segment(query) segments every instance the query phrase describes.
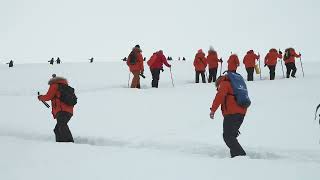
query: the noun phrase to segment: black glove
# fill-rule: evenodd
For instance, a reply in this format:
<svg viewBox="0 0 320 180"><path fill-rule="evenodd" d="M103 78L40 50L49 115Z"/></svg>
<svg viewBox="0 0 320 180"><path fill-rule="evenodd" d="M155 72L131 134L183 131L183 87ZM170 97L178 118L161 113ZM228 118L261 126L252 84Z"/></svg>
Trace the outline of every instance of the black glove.
<svg viewBox="0 0 320 180"><path fill-rule="evenodd" d="M159 69L163 72L164 72L164 69L163 68Z"/></svg>
<svg viewBox="0 0 320 180"><path fill-rule="evenodd" d="M279 54L283 55L281 54L283 54L282 51L279 50Z"/></svg>
<svg viewBox="0 0 320 180"><path fill-rule="evenodd" d="M223 61L221 57L219 60L222 64Z"/></svg>
<svg viewBox="0 0 320 180"><path fill-rule="evenodd" d="M266 65L268 64L264 64L264 67L268 66Z"/></svg>

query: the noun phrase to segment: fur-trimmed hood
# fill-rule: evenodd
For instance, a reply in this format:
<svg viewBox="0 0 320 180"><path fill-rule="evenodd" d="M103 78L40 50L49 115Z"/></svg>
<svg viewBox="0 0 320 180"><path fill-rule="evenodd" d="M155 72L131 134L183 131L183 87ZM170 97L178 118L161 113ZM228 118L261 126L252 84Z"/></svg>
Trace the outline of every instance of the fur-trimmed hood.
<svg viewBox="0 0 320 180"><path fill-rule="evenodd" d="M66 78L62 77L59 77L58 76L51 78L48 82L49 85L51 85L55 83L63 83L68 84L68 82Z"/></svg>

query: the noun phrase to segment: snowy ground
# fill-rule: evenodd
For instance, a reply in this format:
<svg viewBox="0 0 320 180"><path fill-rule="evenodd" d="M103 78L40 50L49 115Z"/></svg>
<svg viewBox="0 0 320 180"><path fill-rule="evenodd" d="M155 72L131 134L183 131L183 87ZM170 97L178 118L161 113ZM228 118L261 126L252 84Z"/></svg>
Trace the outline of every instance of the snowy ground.
<svg viewBox="0 0 320 180"><path fill-rule="evenodd" d="M193 179L244 179L291 179L319 179L320 157L320 131L318 122L313 120L315 107L320 101L318 93L320 73L318 69L319 63L304 63L306 75L303 79L298 62L297 79L283 79L280 63L278 67L275 81L268 81L268 68L263 68L262 81L256 76L256 81L247 83L252 103L244 122L239 139L249 156L245 157L231 159L222 138L222 118L220 110L213 121L209 117L209 108L216 92L213 84L194 84L193 65L189 62L174 62L172 70L175 86L172 87L169 69L161 74L159 89L150 89L150 73L146 67L146 79L142 79L142 90L128 89L128 68L123 62L97 62L92 64L86 63L69 63L52 66L45 64L19 64L10 69L0 64L0 107L1 111L0 126L0 179L12 180L27 179L115 179L162 179ZM47 82L53 73L67 77L76 90L79 100L73 117L69 124L75 140L75 144L67 144L55 143L53 130L55 123L49 110L37 100L37 91L45 93L48 87ZM245 75L243 66L239 71Z"/></svg>

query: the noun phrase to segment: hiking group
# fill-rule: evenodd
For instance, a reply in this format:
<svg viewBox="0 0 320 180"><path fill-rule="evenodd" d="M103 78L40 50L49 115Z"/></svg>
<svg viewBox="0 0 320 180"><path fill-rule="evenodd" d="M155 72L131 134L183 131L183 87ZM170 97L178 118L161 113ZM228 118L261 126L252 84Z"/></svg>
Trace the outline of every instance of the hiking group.
<svg viewBox="0 0 320 180"><path fill-rule="evenodd" d="M208 83L214 82L217 89L216 95L212 103L209 116L214 119L216 111L220 106L223 117L223 137L224 141L229 148L231 157L242 156L247 154L240 144L237 139L240 133L239 129L243 123L247 110L251 103L246 84L242 76L236 72L240 64L239 57L235 54L231 54L227 62L228 70L221 74L222 58L218 58L217 52L212 48L210 48L206 57L202 49L197 50L193 64L195 69L195 82L199 84L199 77L201 74L202 82L206 84L206 68L209 67L209 72ZM78 102L73 88L68 85L67 79L56 76L54 73L49 81L49 87L48 92L44 95L39 95L38 99L44 103L51 100L52 114L57 123L54 130L56 142L74 142L72 134L68 126L68 123L73 115L74 105ZM129 54L126 62L130 70L129 77L132 72L133 76L130 88L140 88L140 76L144 77L144 69L142 52L140 46L136 45ZM167 66L171 70L171 66L168 62L162 50L153 53L153 54L147 62L152 76L151 87L158 88L161 70L163 72L163 65ZM246 54L243 60L247 73L247 81L253 81L253 72L261 69L257 65L257 61L260 61L260 55L255 54L254 50L249 50ZM293 48L290 48L285 51L284 59L287 69L286 78L295 77L296 70L295 63L295 57L301 57L301 54L297 54ZM270 73L270 80L274 80L275 76L275 68L277 63L277 59L282 59L282 52L272 48L265 57L264 66L268 66ZM220 62L220 74L217 79L217 73ZM94 61L93 58L89 60Z"/></svg>

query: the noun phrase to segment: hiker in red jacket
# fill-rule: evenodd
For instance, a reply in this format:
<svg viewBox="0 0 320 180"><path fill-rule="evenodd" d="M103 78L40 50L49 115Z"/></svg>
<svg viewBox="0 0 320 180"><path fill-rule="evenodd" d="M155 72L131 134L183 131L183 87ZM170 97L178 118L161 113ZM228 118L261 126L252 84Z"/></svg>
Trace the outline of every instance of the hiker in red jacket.
<svg viewBox="0 0 320 180"><path fill-rule="evenodd" d="M199 49L195 57L193 65L194 65L196 74L195 81L197 83L199 83L199 75L201 74L203 84L204 83L206 83L205 71L206 69L207 63L205 55L203 51L201 50L203 49Z"/></svg>
<svg viewBox="0 0 320 180"><path fill-rule="evenodd" d="M66 79L62 77L57 77L54 73L48 83L50 86L48 92L44 95L39 95L38 98L41 101L51 101L52 110L52 114L57 123L54 129L55 136L56 140L56 142L74 142L73 137L67 124L73 115L73 106L70 106L60 101L60 96L61 94L59 90L58 91L59 84L63 84L68 85L68 83Z"/></svg>
<svg viewBox="0 0 320 180"><path fill-rule="evenodd" d="M157 88L158 88L158 84L160 76L160 71L164 72L163 68L163 64L168 67L171 68L171 65L168 63L166 58L161 49L160 51L156 52L151 56L150 60L148 60L147 64L149 65L152 76L152 87Z"/></svg>
<svg viewBox="0 0 320 180"><path fill-rule="evenodd" d="M237 104L232 87L230 81L226 75L219 77L216 81L217 93L210 109L211 110L210 114L210 118L213 119L216 111L221 104L221 110L224 117L223 128L223 137L226 144L230 149L230 153L232 158L236 156L245 156L246 153L238 142L237 138L239 134L239 129L243 121L247 111L247 108L242 107Z"/></svg>
<svg viewBox="0 0 320 180"><path fill-rule="evenodd" d="M207 57L207 61L209 68L209 76L208 81L209 83L214 82L216 81L216 77L217 73L218 65L219 62L222 63L222 58L218 59L218 55L216 51L213 49L209 49Z"/></svg>
<svg viewBox="0 0 320 180"><path fill-rule="evenodd" d="M280 50L279 53L276 49L272 48L272 50L271 48L265 57L264 62L265 65L263 66L268 66L269 70L270 78L270 80L274 80L275 78L275 71L278 57L280 59L282 59L282 53Z"/></svg>
<svg viewBox="0 0 320 180"><path fill-rule="evenodd" d="M229 58L227 62L228 64L228 71L235 72L236 72L237 68L240 64L238 56L236 54L232 54Z"/></svg>
<svg viewBox="0 0 320 180"><path fill-rule="evenodd" d="M256 63L256 59L257 61L260 57L260 55L256 55L253 50L249 50L245 56L243 60L243 62L245 65L245 66L247 73L247 80L249 81L253 81L253 78L254 70Z"/></svg>
<svg viewBox="0 0 320 180"><path fill-rule="evenodd" d="M300 58L301 56L300 52L298 55L295 51L294 48L289 48L285 50L285 54L283 60L285 61L286 69L287 67L286 77L289 78L291 73L291 77L295 78L295 74L297 69L295 65L295 58Z"/></svg>
<svg viewBox="0 0 320 180"><path fill-rule="evenodd" d="M139 45L136 45L132 50L129 55L126 62L129 67L130 72L132 73L134 77L133 77L131 85L131 88L136 88L140 89L140 79L139 75L144 73L143 59L142 52Z"/></svg>

